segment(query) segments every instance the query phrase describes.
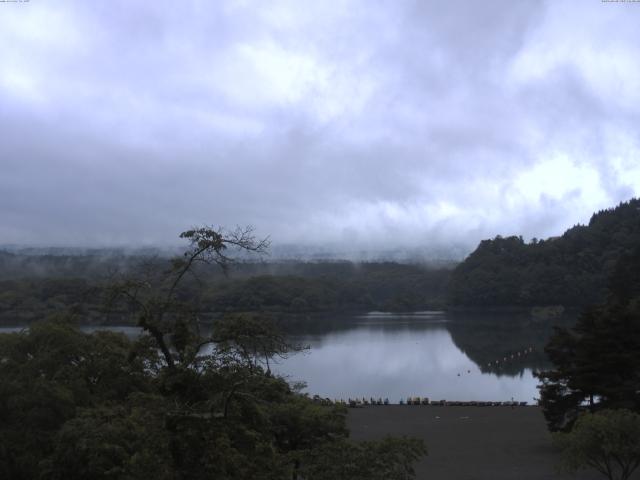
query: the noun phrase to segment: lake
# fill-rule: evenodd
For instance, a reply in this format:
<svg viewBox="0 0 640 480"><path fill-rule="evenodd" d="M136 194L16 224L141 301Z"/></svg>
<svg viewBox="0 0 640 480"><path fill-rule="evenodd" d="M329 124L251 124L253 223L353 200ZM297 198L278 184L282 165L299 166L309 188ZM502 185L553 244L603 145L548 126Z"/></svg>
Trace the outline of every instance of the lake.
<svg viewBox="0 0 640 480"><path fill-rule="evenodd" d="M411 396L428 397L432 400L477 401L526 401L533 404L538 396L537 381L532 372L550 367L542 350L552 332L552 324L568 325L572 319L558 319L552 322L536 322L526 314L418 312L406 314L373 312L365 315L337 316L315 319L290 336L294 342L310 346L309 350L279 361L271 369L291 381L305 381L307 393L333 399L363 398L388 398L392 404ZM131 336L139 335L139 329L135 327L110 327ZM0 332L14 331L20 328L0 328ZM94 331L97 327L83 327L84 332Z"/></svg>
<svg viewBox="0 0 640 480"><path fill-rule="evenodd" d="M468 313L455 315L438 312L418 312L410 314L385 314L376 312L347 319L337 326L333 321L328 329L312 334L301 333L294 336L295 341L310 346L309 351L280 361L274 370L292 381L303 381L307 383L306 392L334 399L382 397L395 404L409 396L426 396L433 400L443 399L461 401L507 401L511 399L533 403L538 396L537 381L532 372L549 367L543 349L552 329L548 323L541 325L525 318L512 318L508 315L473 315Z"/></svg>

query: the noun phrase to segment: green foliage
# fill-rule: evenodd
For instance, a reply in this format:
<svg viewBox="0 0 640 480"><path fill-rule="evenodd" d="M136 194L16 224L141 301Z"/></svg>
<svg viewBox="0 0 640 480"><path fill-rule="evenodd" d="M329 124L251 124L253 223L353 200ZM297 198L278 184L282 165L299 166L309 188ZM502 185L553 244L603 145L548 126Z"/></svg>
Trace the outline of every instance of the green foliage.
<svg viewBox="0 0 640 480"><path fill-rule="evenodd" d="M141 354L134 359L129 356L132 349L125 336L105 332L93 335L83 334L67 323L56 321L35 324L26 332L0 335L0 451L0 462L7 473L6 478L37 478L41 462L51 454L59 431L68 422L75 418L82 409L91 408L98 403L124 402L132 392L143 392L151 389L151 379L146 367L154 359L155 351L139 348Z"/></svg>
<svg viewBox="0 0 640 480"><path fill-rule="evenodd" d="M111 332L82 333L64 316L31 325L27 331L0 335L0 478L22 479L187 479L273 479L296 478L303 470L320 471L314 462L327 462L327 458L309 453L319 446L330 449L333 444L347 445L344 407L317 405L269 372L269 360L295 350L263 315L230 315L219 321L209 336L201 332L198 314L182 287L197 262L211 263L226 268L231 260L226 254L229 247L259 252L265 243L255 242L248 229L225 234L208 228L184 232L191 245L184 256L171 262L169 270L158 271L153 264L138 277L124 278L110 289L113 302L123 311L128 311L145 333L135 340ZM388 440L382 443L348 444L355 456L334 458L335 465L358 458L364 470L376 458L378 467L394 475L398 472L411 476L410 464L422 453L415 442Z"/></svg>
<svg viewBox="0 0 640 480"><path fill-rule="evenodd" d="M208 309L216 311L248 311L255 310L292 313L304 313L330 311L353 311L374 310L397 311L437 308L443 307L449 271L427 268L422 266L387 263L353 264L345 262L288 265L286 269L276 264L273 268L276 273L280 271L287 274L259 275L238 279L222 284L213 284L202 299Z"/></svg>
<svg viewBox="0 0 640 480"><path fill-rule="evenodd" d="M275 405L271 413L272 420L277 427L274 432L276 444L282 452L293 452L311 449L318 445L348 436L348 432L344 423L346 412L345 407L337 406L329 409L323 406L309 402L306 397L298 396L293 401L283 404Z"/></svg>
<svg viewBox="0 0 640 480"><path fill-rule="evenodd" d="M269 363L273 357L286 358L289 353L299 351L302 347L291 345L279 331L269 317L252 314L227 314L215 323L213 335L220 353L231 356L251 370L264 366L270 372Z"/></svg>
<svg viewBox="0 0 640 480"><path fill-rule="evenodd" d="M388 437L378 442L363 442L357 443L346 440L321 444L310 450L306 451L301 455L303 467L301 470L302 478L313 480L407 480L413 478L415 474L412 466L415 461L428 453L424 444L420 439Z"/></svg>
<svg viewBox="0 0 640 480"><path fill-rule="evenodd" d="M189 267L190 273L182 278L175 293L178 298L192 308L209 315L216 313L257 311L300 316L315 312L358 311L382 310L397 311L443 308L450 270L429 268L424 266L389 263L312 262L262 263L245 261L235 264L229 278L217 271L218 266L213 258L213 266L199 261ZM103 324L123 324L130 320L125 304L113 304L107 312L104 308L104 298L110 293L103 279L113 277L115 271L126 278L146 281L156 289L159 276L150 272L166 272L167 263L164 259L140 257L108 257L88 263L82 256L65 256L62 260L51 263L48 258L21 256L19 265L28 264L22 272L18 268L5 271L0 284L0 324L10 325L27 324L65 309L84 323ZM170 262L171 271L177 271L187 265L185 257L180 256ZM94 267L92 263L99 263L101 268ZM224 250L225 257L232 254Z"/></svg>
<svg viewBox="0 0 640 480"><path fill-rule="evenodd" d="M637 274L640 269L640 247L630 255L624 256L619 262L610 281L610 294L605 304L585 310L573 329L558 329L545 349L555 368L538 374L542 382L540 388L542 405L549 427L553 430L570 428L580 412L588 407L592 411L607 408L626 408L640 412L640 279Z"/></svg>
<svg viewBox="0 0 640 480"><path fill-rule="evenodd" d="M589 467L595 469L611 480L627 480L640 465L640 415L627 410L604 410L595 414L583 414L576 422L570 433L554 433L554 442L562 451L562 465L565 470L573 472Z"/></svg>
<svg viewBox="0 0 640 480"><path fill-rule="evenodd" d="M618 260L640 243L640 199L633 199L612 209L599 212L593 215L588 226L576 226L568 230L560 237L526 243L521 237L499 237L482 241L474 252L452 272L448 298L452 304L483 307L500 306L526 306L547 305L584 306L605 300L607 279L611 275Z"/></svg>
<svg viewBox="0 0 640 480"><path fill-rule="evenodd" d="M127 478L152 478L160 480L172 478L171 472L169 447L160 417L153 412L149 412L146 406L135 406L133 401L124 406L99 406L85 410L76 417L66 422L53 438L55 446L51 455L41 463L43 473L46 478L64 480ZM146 398L146 404L155 399Z"/></svg>
<svg viewBox="0 0 640 480"><path fill-rule="evenodd" d="M422 450L409 440L359 444L346 442L345 407L319 405L293 390L281 379L268 375L259 364L250 366L243 359L228 355L225 346L201 357L196 366L177 364L171 368L162 364L160 352L150 346L148 335L132 342L122 335L105 332L84 334L68 324L59 321L36 324L29 331L0 335L0 476L17 480L37 478L61 479L108 478L141 479L207 478L264 479L291 478L293 471L310 473L303 478L314 478L331 452L351 452L350 456L338 455L331 463L337 468L353 468L353 462L366 473L375 470L390 473L386 478L411 478L410 464L418 458Z"/></svg>

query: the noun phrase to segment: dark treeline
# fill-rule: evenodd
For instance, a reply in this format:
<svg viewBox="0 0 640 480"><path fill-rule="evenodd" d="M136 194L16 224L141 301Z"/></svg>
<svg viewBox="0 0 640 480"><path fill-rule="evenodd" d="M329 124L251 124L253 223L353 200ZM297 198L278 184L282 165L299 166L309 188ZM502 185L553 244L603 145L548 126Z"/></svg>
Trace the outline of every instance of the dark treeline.
<svg viewBox="0 0 640 480"><path fill-rule="evenodd" d="M215 283L205 292L203 300L210 309L218 311L241 310L257 310L297 312L355 311L372 310L401 311L442 308L445 300L449 270L433 269L423 266L392 263L371 263L357 264L342 262L338 263L319 263L272 266L273 275L260 275Z"/></svg>
<svg viewBox="0 0 640 480"><path fill-rule="evenodd" d="M605 302L585 309L571 328L557 328L545 350L554 366L539 374L542 407L549 426L552 430L569 429L580 414L586 410L593 412L605 409L627 409L640 412L640 275L640 246L631 253L621 258L608 282L608 294Z"/></svg>
<svg viewBox="0 0 640 480"><path fill-rule="evenodd" d="M345 261L310 262L294 261L267 262L261 261L238 261L228 277L218 270L203 265L181 286L181 295L201 311L209 314L250 311L291 314L333 313L375 310L402 311L444 308L448 306L480 308L558 305L581 308L604 300L607 280L616 262L640 242L640 200L634 199L615 208L595 213L587 226L576 225L559 237L525 243L522 237L499 237L482 241L474 252L454 269L424 265L387 262L356 263ZM152 251L129 255L115 251L91 251L84 255L70 254L66 251L41 254L0 251L0 323L4 325L29 323L65 308L80 315L83 321L89 323L118 322L117 313L105 318L101 290L117 276L151 268L160 268L167 258Z"/></svg>
<svg viewBox="0 0 640 480"><path fill-rule="evenodd" d="M117 271L126 271L143 259L150 259L158 257L152 250L146 254L140 253L133 255L127 255L116 250L73 250L69 251L52 249L39 250L29 249L20 249L15 251L0 250L0 280L6 280L20 278L74 278L93 279L107 277Z"/></svg>
<svg viewBox="0 0 640 480"><path fill-rule="evenodd" d="M211 314L229 312L256 311L297 314L375 310L400 311L443 308L450 270L418 265L390 263L312 262L237 262L228 277L207 265L200 266L195 275L188 278L181 287L180 294L200 310ZM125 256L23 255L0 252L0 324L11 325L29 323L64 309L72 311L85 323L117 323L123 318L115 312L105 313L103 289L118 276L162 265L167 259L160 257Z"/></svg>
<svg viewBox="0 0 640 480"><path fill-rule="evenodd" d="M259 314L228 314L205 333L197 306L193 301L195 265L228 270L227 246L237 246L249 253L263 253L268 242L255 238L249 228L229 232L203 227L181 233L190 244L182 255L169 259L160 270L156 262L130 274L117 276L103 288L109 304L125 314L143 333L134 339L107 330L86 335L73 325L77 317L61 312L46 322L35 322L19 332L0 334L0 477L15 480L48 479L52 480L119 479L292 479L327 480L332 479L403 480L414 477L413 463L427 452L422 440L390 437L374 442L350 442L346 425L346 407L326 399L311 399L299 392L301 388L271 374L273 360L297 353L304 348L289 341L266 316ZM85 286L70 284L66 294L73 298L75 287Z"/></svg>
<svg viewBox="0 0 640 480"><path fill-rule="evenodd" d="M587 226L578 225L566 231L562 236L543 240L534 239L529 243L525 243L522 237L499 237L482 241L474 252L452 272L448 298L453 305L478 307L560 305L581 307L603 301L606 294L607 279L611 274L617 261L640 243L640 199L633 199L614 208L595 213Z"/></svg>

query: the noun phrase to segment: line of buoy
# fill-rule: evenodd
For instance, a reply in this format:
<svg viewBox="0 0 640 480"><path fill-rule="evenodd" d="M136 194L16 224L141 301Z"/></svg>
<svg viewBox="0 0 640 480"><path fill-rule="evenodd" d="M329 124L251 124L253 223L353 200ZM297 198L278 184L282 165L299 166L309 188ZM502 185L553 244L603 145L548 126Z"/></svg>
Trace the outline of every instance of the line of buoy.
<svg viewBox="0 0 640 480"><path fill-rule="evenodd" d="M533 352L533 348L532 346L520 351L510 354L510 356L505 356L502 358L502 362L505 363L511 360L515 360L519 357L526 355ZM486 363L486 367L489 368L493 366L500 366L500 359L496 359L495 361Z"/></svg>

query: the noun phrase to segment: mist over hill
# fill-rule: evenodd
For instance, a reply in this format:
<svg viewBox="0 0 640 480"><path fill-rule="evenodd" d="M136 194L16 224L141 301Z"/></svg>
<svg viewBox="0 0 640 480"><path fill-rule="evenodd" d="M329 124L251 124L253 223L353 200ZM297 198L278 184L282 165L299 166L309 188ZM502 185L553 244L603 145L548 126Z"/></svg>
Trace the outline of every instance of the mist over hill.
<svg viewBox="0 0 640 480"><path fill-rule="evenodd" d="M0 278L63 276L93 277L115 271L126 271L138 262L153 259L161 261L181 254L183 250L181 246L167 247L154 246L142 247L39 247L15 245L0 246ZM320 245L314 246L289 244L272 246L266 254L258 256L240 252L230 252L236 261L236 271L251 270L265 274L287 273L290 269L286 264L305 263L385 263L414 264L437 268L452 268L463 259L468 252L467 248L455 245L450 247L392 248L380 250L347 249L334 245ZM254 265L249 267L243 264Z"/></svg>

